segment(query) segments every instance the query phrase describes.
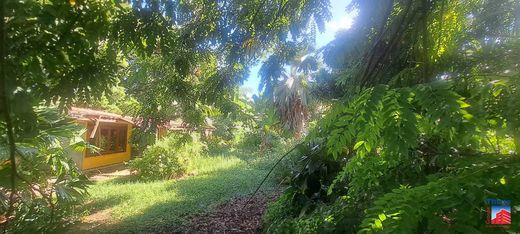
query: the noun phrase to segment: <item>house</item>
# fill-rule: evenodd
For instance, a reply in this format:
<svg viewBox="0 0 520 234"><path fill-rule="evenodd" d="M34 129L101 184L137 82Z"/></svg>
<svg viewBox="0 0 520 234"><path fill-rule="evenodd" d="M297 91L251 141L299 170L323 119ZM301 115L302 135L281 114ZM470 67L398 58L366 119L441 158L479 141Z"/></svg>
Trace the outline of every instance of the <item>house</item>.
<svg viewBox="0 0 520 234"><path fill-rule="evenodd" d="M80 152L75 152L71 153L72 158L76 163L80 169L84 170L101 167L124 162L130 160L131 156L131 148L129 141L134 124L131 119L123 116L112 113L90 109L78 108L73 107L69 111L69 116L73 118L77 123L85 127L87 131L84 134L85 141L99 148L99 152L94 152L87 150Z"/></svg>

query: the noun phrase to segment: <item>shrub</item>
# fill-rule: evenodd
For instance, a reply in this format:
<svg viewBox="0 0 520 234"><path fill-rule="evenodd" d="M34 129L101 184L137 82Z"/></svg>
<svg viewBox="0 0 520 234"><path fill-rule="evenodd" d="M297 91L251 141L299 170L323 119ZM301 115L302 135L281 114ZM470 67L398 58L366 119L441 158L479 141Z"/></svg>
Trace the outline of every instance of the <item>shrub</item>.
<svg viewBox="0 0 520 234"><path fill-rule="evenodd" d="M0 138L0 219L4 218L10 207L14 208L9 217L8 222L0 221L0 232L13 233L53 233L64 227L73 215L75 205L80 204L87 195L88 180L81 172L69 156L69 152L73 150L81 151L88 147L81 137L82 129L69 118L59 113L57 109L44 106L33 107L34 112L33 121L27 121L27 129L20 129L16 133L16 139L21 143L16 145L16 185L14 194L11 186L10 175L13 169L8 159L2 156L8 155L8 145L4 137ZM0 123L0 136L5 136L6 130L4 123Z"/></svg>
<svg viewBox="0 0 520 234"><path fill-rule="evenodd" d="M302 158L301 155L295 154L296 153L291 153L284 158L277 166L273 171L273 176L278 182L283 183L288 183L294 176L297 172L301 170L301 162ZM282 150L277 149L274 153L274 157L278 158L285 154L288 148L293 146L289 146Z"/></svg>
<svg viewBox="0 0 520 234"><path fill-rule="evenodd" d="M250 151L254 152L259 151L261 155L267 153L271 153L280 151L284 151L292 142L288 140L280 133L271 127L264 126L257 129L255 129L247 133L239 143L239 148Z"/></svg>
<svg viewBox="0 0 520 234"><path fill-rule="evenodd" d="M294 189L290 188L277 200L269 204L263 217L263 233L330 233L336 228L335 225L339 222L335 219L338 213L343 213L348 212L344 205L345 203L341 201L334 204L320 207L317 211L306 215L306 211L311 211L315 205L310 205L302 200L302 198ZM339 233L345 233L352 232L352 230L346 231L347 229L343 228Z"/></svg>
<svg viewBox="0 0 520 234"><path fill-rule="evenodd" d="M302 205L295 206L287 201L280 205L301 207L295 216L274 220L269 224L270 232L298 233L303 227L308 233L317 232L350 233L360 231L369 233L380 232L405 233L473 233L491 231L485 224L486 211L485 197L518 200L518 159L511 140L516 139L516 119L507 113L488 111L486 99L494 94L484 90L477 92L480 96L462 97L449 81L404 88L389 88L385 86L378 86L366 90L351 100L337 104L310 135L303 147L296 150L302 159L289 184L296 197L304 201ZM494 124L496 118L508 120L498 125ZM504 155L504 147L514 155ZM513 224L511 230L519 230L520 226ZM511 84L512 89L517 90L517 84ZM501 132L498 136L489 132ZM346 202L337 202L344 197ZM504 230L495 228L498 233Z"/></svg>
<svg viewBox="0 0 520 234"><path fill-rule="evenodd" d="M134 128L131 135L130 143L132 147L132 155L133 157L138 156L143 154L146 149L148 145L154 144L156 136L155 134L151 132L141 128Z"/></svg>
<svg viewBox="0 0 520 234"><path fill-rule="evenodd" d="M507 231L503 229L490 229L486 223L487 213L485 199L499 197L514 201L519 199L520 189L520 179L519 174L520 162L517 157L501 157L489 156L487 157L479 157L469 160L468 166L457 165L461 169L442 177L433 177L429 183L415 187L402 186L376 199L371 207L365 211L365 215L361 225L361 233L388 232L411 233L470 233L489 232L499 233ZM512 222L509 228L512 232L518 231L520 227L519 222ZM510 219L518 220L518 214L513 211Z"/></svg>
<svg viewBox="0 0 520 234"><path fill-rule="evenodd" d="M271 233L275 231L280 231L282 230L287 231L292 225L287 225L284 227L278 225L282 225L294 216L298 209L292 206L292 201L295 193L288 191L286 193L282 194L282 196L275 201L268 204L267 208L263 217L263 229L265 233Z"/></svg>
<svg viewBox="0 0 520 234"><path fill-rule="evenodd" d="M206 144L209 152L213 155L222 155L234 150L235 145L232 144L217 137L212 136L207 138L204 141Z"/></svg>
<svg viewBox="0 0 520 234"><path fill-rule="evenodd" d="M201 142L198 134L194 134L190 135L186 134L171 133L170 135L158 141L153 145L147 148L143 153L142 157L137 158L129 162L130 169L137 171L139 176L148 179L170 179L180 177L186 173L190 157L197 156L205 152L206 146Z"/></svg>

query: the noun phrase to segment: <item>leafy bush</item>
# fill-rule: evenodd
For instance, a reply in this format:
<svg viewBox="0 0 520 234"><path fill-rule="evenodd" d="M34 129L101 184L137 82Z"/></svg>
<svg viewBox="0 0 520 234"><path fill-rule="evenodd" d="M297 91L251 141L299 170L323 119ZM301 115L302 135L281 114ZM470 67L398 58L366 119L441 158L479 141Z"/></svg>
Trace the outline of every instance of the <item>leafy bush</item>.
<svg viewBox="0 0 520 234"><path fill-rule="evenodd" d="M260 154L271 153L285 150L286 148L294 143L289 139L284 137L284 135L278 131L273 127L267 126L263 126L246 133L239 145L240 148L254 152L259 152Z"/></svg>
<svg viewBox="0 0 520 234"><path fill-rule="evenodd" d="M134 128L132 131L131 137L130 139L130 143L132 147L132 156L136 157L137 156L142 155L144 151L149 146L155 143L156 134L155 136L155 134L145 130L146 129L138 128Z"/></svg>
<svg viewBox="0 0 520 234"><path fill-rule="evenodd" d="M212 154L224 154L228 152L239 151L248 154L254 154L258 153L262 155L273 153L281 152L294 144L290 139L286 138L278 131L274 127L260 124L257 126L250 126L240 121L232 121L228 119L217 119L216 124L217 128L211 136L204 140L208 145Z"/></svg>
<svg viewBox="0 0 520 234"><path fill-rule="evenodd" d="M249 138L253 131L249 127L245 122L232 117L228 117L218 116L213 122L215 129L212 134L212 135L204 139L208 146L210 152L214 155L226 154L233 151L238 150L244 150L243 144L244 140ZM246 148L248 149L252 147Z"/></svg>
<svg viewBox="0 0 520 234"><path fill-rule="evenodd" d="M273 172L273 177L278 181L281 183L286 183L291 180L292 177L293 179L294 174L297 170L299 168L300 162L299 163L300 158L299 155L295 154L291 154L281 161L277 167ZM285 152L281 151L280 154L282 154ZM276 156L280 157L280 155Z"/></svg>
<svg viewBox="0 0 520 234"><path fill-rule="evenodd" d="M403 88L390 88L386 86L378 86L366 90L344 104L338 104L318 125L304 144L296 149L302 159L294 172L290 183L293 199L284 201L280 207L287 206L295 207L297 212L279 219L268 219L273 223L268 223L269 230L275 232L296 233L307 227L307 232L355 232L361 230L368 232L397 232L401 233L426 232L486 232L484 202L485 196L506 199L518 199L518 158L514 155L500 155L503 144L512 145L512 141L516 140L515 131L518 118L492 107L497 104L487 102L497 86L513 100L518 86L517 81L511 81L506 87L492 82L488 88L474 89L470 97L463 97L460 85L456 86L448 82L442 82ZM494 125L493 121L503 121ZM513 152L514 146L507 149ZM490 136L497 139L490 141ZM520 227L512 225L515 230Z"/></svg>
<svg viewBox="0 0 520 234"><path fill-rule="evenodd" d="M470 159L472 163L465 166L460 166L460 172L433 179L427 184L411 188L406 186L392 191L375 200L373 206L367 210L361 225L361 233L381 232L388 233L392 232L407 233L475 233L491 231L486 224L487 211L485 202L485 198L498 196L514 201L520 200L520 159L511 157L503 158L491 156L486 158ZM511 219L517 220L520 216L513 206ZM520 231L520 223L511 222L511 229ZM500 232L505 230L497 229L492 232Z"/></svg>
<svg viewBox="0 0 520 234"><path fill-rule="evenodd" d="M289 154L283 159L280 162L273 172L273 177L280 183L288 183L302 168L301 162L307 158L296 152L295 154L294 152ZM277 143L276 147L272 148L269 154L278 159L287 152L288 149L291 149L296 146L297 142L291 138L281 138Z"/></svg>
<svg viewBox="0 0 520 234"><path fill-rule="evenodd" d="M200 141L200 136L194 133L190 135L177 133L172 133L158 141L153 145L149 147L144 151L142 156L130 161L129 166L131 169L137 171L138 175L147 179L170 179L180 177L186 173L190 157L198 156L204 153L206 149L206 145Z"/></svg>
<svg viewBox="0 0 520 234"><path fill-rule="evenodd" d="M263 217L264 227L263 229L265 233L272 233L276 230L271 230L271 226L275 227L284 221L294 216L298 209L292 206L292 201L294 196L294 192L286 191L282 196L275 201L271 203L269 203L267 207L266 212ZM277 226L278 230L284 230L290 227L291 226L283 228Z"/></svg>
<svg viewBox="0 0 520 234"><path fill-rule="evenodd" d="M80 204L87 194L88 179L83 175L69 156L71 150L83 151L86 145L82 138L82 129L69 118L61 114L54 108L40 106L34 108L34 121L26 124L24 129L17 129L16 160L16 186L13 194L11 183L8 179L12 171L10 161L6 157L7 153L6 130L4 124L0 124L0 152L0 218L5 218L4 214L12 207L12 211L5 229L8 233L40 233L53 232L66 225L66 221L71 219L75 205Z"/></svg>
<svg viewBox="0 0 520 234"><path fill-rule="evenodd" d="M278 200L269 204L263 218L263 233L326 233L335 230L338 223L334 217L339 213L347 213L349 209L337 209L342 207L340 203L330 206L322 206L317 211L307 215L306 212L311 209L309 203L305 202L294 189L289 188ZM345 229L340 229L338 233L352 232L352 230L348 231L348 227L346 225Z"/></svg>

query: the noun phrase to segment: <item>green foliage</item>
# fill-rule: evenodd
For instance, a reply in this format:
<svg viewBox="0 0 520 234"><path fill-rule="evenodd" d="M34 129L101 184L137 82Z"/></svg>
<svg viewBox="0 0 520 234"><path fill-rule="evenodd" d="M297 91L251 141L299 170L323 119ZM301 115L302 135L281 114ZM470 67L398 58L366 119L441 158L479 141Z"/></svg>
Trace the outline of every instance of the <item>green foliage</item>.
<svg viewBox="0 0 520 234"><path fill-rule="evenodd" d="M1 159L2 182L0 186L2 205L0 211L3 220L2 227L9 231L28 232L51 232L60 226L75 203L86 195L86 179L77 169L74 163L68 156L67 151L82 149L77 127L59 113L71 103L88 101L102 95L113 84L117 81L116 71L121 67L118 46L111 41L112 21L120 9L114 2L108 1L85 2L61 1L1 1L0 52L0 96ZM61 109L40 106L55 104Z"/></svg>
<svg viewBox="0 0 520 234"><path fill-rule="evenodd" d="M293 216L297 210L292 205L292 201L294 193L287 191L280 196L277 200L269 204L268 205L266 212L263 217L264 223L268 224L272 224L280 221L289 217ZM264 230L266 233L270 233L269 227L265 227Z"/></svg>
<svg viewBox="0 0 520 234"><path fill-rule="evenodd" d="M318 122L306 141L288 161L292 177L287 195L268 212L269 230L287 232L355 232L360 226L366 231L464 232L485 229L478 223L482 198L480 189L484 188L501 196L516 196L517 186L503 186L502 180L517 183L516 161L494 160L518 153L520 147L519 70L519 1L474 0L466 1L397 0L393 1L353 0L347 10L357 10L357 22L350 32L339 32L336 39L317 54L311 54L317 28L322 32L329 17L329 1L206 0L170 1L133 0L126 3L115 1L1 1L0 53L1 111L0 128L0 173L13 181L0 184L1 203L0 217L8 216L7 229L31 232L52 231L69 208L85 194L85 180L65 155L66 141L76 136L71 124L53 110L40 107L41 103L58 105L61 109L75 103L131 114L146 132L154 132L157 126L181 117L193 127L203 125L207 117L234 118L226 131L219 133L213 144L219 147L260 148L260 155L284 147L280 129L284 127L295 131L298 139L308 117L308 89L311 75L327 83L313 85L320 97L341 99L326 101L324 109L333 104L328 115ZM130 163L145 178L174 178L186 172L186 158L201 154L203 146L197 138L188 143L180 136L171 136L144 151L143 156ZM237 86L248 76L248 66L269 55L261 70L261 85L277 107L253 111L249 103L239 98ZM150 135L136 131L134 144L139 148L149 143ZM322 57L327 66L316 74L320 61L310 54ZM460 162L472 162L477 171L468 170ZM406 204L422 205L416 214ZM290 212L279 211L283 204L289 204ZM285 74L285 65L292 65L291 74ZM424 204L417 204L416 197L423 198ZM363 222L360 214L367 210ZM121 87L115 86L122 76ZM236 131L234 126L247 127ZM429 197L425 191L436 193Z"/></svg>
<svg viewBox="0 0 520 234"><path fill-rule="evenodd" d="M176 120L182 117L185 121L196 125L201 125L204 121L204 111L202 105L198 99L198 86L200 83L196 81L197 77L194 75L189 75L179 74L178 70L167 63L158 56L156 57L138 58L130 64L127 76L121 83L126 89L128 96L138 101L128 109L126 114L133 116L136 121L143 129L154 133L157 127L172 120Z"/></svg>
<svg viewBox="0 0 520 234"><path fill-rule="evenodd" d="M170 149L171 146L163 146L161 143L163 142L158 142L146 150L145 150L142 157L137 158L133 160L129 163L129 167L134 170L142 177L150 179L171 179L179 177L186 173L186 169L187 159L182 157L183 155L176 153L175 150Z"/></svg>
<svg viewBox="0 0 520 234"><path fill-rule="evenodd" d="M137 172L139 176L148 179L171 179L180 177L186 173L189 163L190 158L202 155L204 153L206 145L200 141L200 137L196 134L189 135L183 134L171 133L166 137L158 141L153 145L149 146L143 153L141 157L136 158L129 162L129 167Z"/></svg>
<svg viewBox="0 0 520 234"><path fill-rule="evenodd" d="M237 119L230 116L226 117L222 116L219 116L214 119L213 124L215 126L215 130L212 133L212 135L205 139L208 145L208 150L215 154L225 153L231 151L248 148L253 149L255 145L250 145L244 144L245 140L251 136L252 132L249 126L242 121Z"/></svg>
<svg viewBox="0 0 520 234"><path fill-rule="evenodd" d="M276 131L268 126L259 126L259 128L253 130L247 133L244 137L240 143L241 147L246 149L248 148L253 151L268 152L272 151L276 148L281 146L283 137Z"/></svg>
<svg viewBox="0 0 520 234"><path fill-rule="evenodd" d="M318 69L319 64L317 59L312 52L315 34L311 26L311 33L303 39L301 43L294 43L290 42L280 45L274 54L270 56L262 65L259 72L261 78L260 82L259 91L263 90L262 97L267 101L276 107L276 113L282 128L295 134L296 139L300 137L305 129L305 125L309 118L310 101L309 84L311 77ZM286 66L290 66L290 72L287 72Z"/></svg>
<svg viewBox="0 0 520 234"><path fill-rule="evenodd" d="M99 100L95 100L89 103L82 104L80 103L76 103L75 106L80 107L84 106L88 108L99 109L109 112L125 116L130 116L130 115L134 109L139 107L139 103L133 98L127 95L127 92L124 87L118 85L110 87L110 92L105 92Z"/></svg>
<svg viewBox="0 0 520 234"><path fill-rule="evenodd" d="M75 101L88 101L109 90L109 85L116 82L117 78L114 74L120 66L118 48L110 39L113 19L121 9L113 1L103 1L89 2L79 1L73 6L67 1L6 1L6 28L6 55L6 72L9 76L8 88L11 93L18 86L20 90L18 95L38 100L59 101L60 105L70 104ZM13 100L22 100L18 97Z"/></svg>
<svg viewBox="0 0 520 234"><path fill-rule="evenodd" d="M55 108L43 107L36 107L34 110L36 122L32 125L31 131L17 132L17 165L16 181L17 189L14 194L8 189L11 168L7 156L7 144L4 139L6 134L5 125L0 125L0 133L3 137L0 143L0 212L5 213L9 208L11 196L14 200L14 211L12 219L5 228L7 232L24 232L28 233L51 232L65 225L61 222L70 216L75 206L81 202L87 194L88 180L76 167L69 154L75 151L82 151L87 146L81 137L83 131L72 120L58 113Z"/></svg>
<svg viewBox="0 0 520 234"><path fill-rule="evenodd" d="M268 103L264 100L257 99L253 102L243 97L239 97L234 101L235 109L228 113L220 113L214 119L213 124L216 128L212 135L205 140L212 152L240 151L254 154L258 153L262 155L266 153L274 153L284 149L284 147L290 147L292 142L277 125L278 123L275 116L274 109L269 107Z"/></svg>
<svg viewBox="0 0 520 234"><path fill-rule="evenodd" d="M519 170L520 166L518 157L501 158L494 155L484 159L463 159L474 163L463 165L458 165L461 169L455 173L440 177L433 177L430 182L413 188L407 187L395 189L374 201L374 205L367 210L361 225L361 233L390 232L412 233L416 232L451 233L478 233L482 232L489 233L507 232L506 230L495 228L491 229L486 224L487 214L485 199L496 197L506 198L514 201L520 198ZM516 230L520 228L520 224L512 222L511 230ZM519 216L513 206L512 219Z"/></svg>
<svg viewBox="0 0 520 234"><path fill-rule="evenodd" d="M132 156L136 157L137 156L141 156L148 146L150 146L154 144L156 140L156 134L153 133L148 131L144 130L141 128L135 127L132 131L130 142L132 149Z"/></svg>
<svg viewBox="0 0 520 234"><path fill-rule="evenodd" d="M35 109L41 103L58 105L63 112L71 104L93 106L116 112L131 113L145 130L154 131L156 126L181 116L195 126L201 125L207 116L212 116L215 107L236 106L236 86L247 77L247 67L260 58L265 50L285 41L289 35L295 40L299 40L310 24L316 24L319 30L324 30L326 20L330 17L328 1L291 1L283 3L263 1L126 1L1 1L0 57L1 105L2 146L11 157L1 164L14 163L21 155L23 141L41 131ZM120 99L121 89L113 90L120 77L131 102ZM152 154L166 154L170 149L158 147ZM64 168L74 168L70 161L61 163ZM1 215L12 216L12 209L3 210ZM9 177L13 179L18 170L13 166ZM50 194L58 192L55 188L49 188ZM13 181L10 189L16 192L16 187ZM53 150L54 145L48 143L47 148ZM23 168L34 175L40 173ZM11 198L8 207L15 207ZM46 187L45 181L41 181L41 187ZM1 191L9 190L4 184Z"/></svg>
<svg viewBox="0 0 520 234"><path fill-rule="evenodd" d="M231 112L229 107L236 105L237 86L247 78L249 72L248 67L259 60L267 50L286 43L290 35L294 41L306 37L308 25L317 25L319 30L324 30L324 22L330 18L329 1L295 1L280 3L273 1L217 1L199 0L195 1L130 1L131 4L120 4L125 10L120 13L114 23L116 38L129 57L129 69L123 85L140 104L132 110L132 115L139 118L143 127L152 129L159 124L180 117L194 126L200 126L204 119L209 116L212 108L218 108L225 114Z"/></svg>
<svg viewBox="0 0 520 234"><path fill-rule="evenodd" d="M334 102L327 115L318 123L297 153L303 158L290 183L291 193L301 204L294 206L294 201L286 201L282 203L297 208L300 214L273 221L270 230L296 234L302 225L311 229L307 232L323 232L352 233L361 230L365 232L416 233L516 232L519 227L513 224L510 230L489 228L485 226L484 196L505 199L517 199L517 157L520 142L518 134L518 108L512 106L520 101L518 94L518 66L514 65L518 59L518 33L520 29L517 11L520 5L515 1L413 1L409 0L389 1L359 1L353 0L347 10L358 12L356 22L351 30L337 33L335 40L323 49L323 59L330 69L321 71L317 79L327 81L322 85L315 85L314 90L320 97L343 97Z"/></svg>
<svg viewBox="0 0 520 234"><path fill-rule="evenodd" d="M392 213L385 213L385 217L398 211L411 199L416 199L407 212L422 207L427 213L417 219L405 218L409 223L397 223L384 229L390 233L397 230L413 232L417 229L405 229L409 226L418 227L425 221L434 223L432 213L440 214L435 199L430 202L423 196L430 196L434 188L425 189L421 187L436 186L443 199L450 197L458 202L461 198L449 193L458 186L466 189L466 183L481 190L467 188L465 194L472 197L485 196L483 190L504 196L513 196L516 187L507 187L496 192L490 186L501 178L513 178L518 171L513 164L502 161L495 155L475 157L484 153L499 153L488 143L491 132L501 132L501 142L512 142L516 131L507 126L515 121L490 126L490 120L507 118L500 112L480 105L489 106L488 100L495 95L487 89L478 89L471 92L471 97L464 97L456 92L450 81L440 82L403 88L390 88L386 86L378 86L365 90L345 104L337 104L310 135L308 142L298 149L298 153L302 158L300 166L295 169L290 185L298 191L294 196L304 202L299 205L300 215L288 219L289 224L283 222L274 224L274 229L290 227L294 228L304 224L314 224L317 231L329 228L330 224L325 222L314 223L313 217L326 217L334 210L349 210L357 212L344 212L332 217L339 222L331 230L339 231L340 225L352 226L354 231L362 219L347 217L378 204L377 212L384 210L398 210ZM470 174L475 176L475 183L465 177L457 179L465 173L458 171L465 168L460 162L472 163L473 167L490 168L490 171L482 170L481 174ZM466 220L473 219L478 221L483 213L468 213L460 207L459 215L467 215ZM383 206L375 202L387 196L404 198ZM402 193L394 194L403 185L411 187L410 198L405 200ZM509 82L507 87L503 87L506 93L515 92L517 82ZM473 223L467 224L460 222L461 228L475 228L485 230ZM372 229L380 229L382 220L371 221ZM483 208L482 199L476 200L470 206ZM429 181L429 176L445 183L437 184ZM347 202L333 202L348 196ZM494 177L483 176L491 173L499 173ZM447 231L455 232L462 230L455 228ZM454 210L461 203L453 203ZM379 214L371 213L373 218ZM430 227L424 231L435 229ZM333 204L328 206L320 203ZM425 193L419 196L418 192Z"/></svg>
<svg viewBox="0 0 520 234"><path fill-rule="evenodd" d="M347 208L341 200L334 204L329 206L323 204L314 212L310 214L306 214L304 211L310 208L299 198L296 191L289 189L276 201L269 204L264 218L263 231L265 233L329 233L334 231L341 233L352 232L352 229L344 221L335 219L338 217L347 217L351 214L355 219L356 217L352 211L351 213L352 208Z"/></svg>

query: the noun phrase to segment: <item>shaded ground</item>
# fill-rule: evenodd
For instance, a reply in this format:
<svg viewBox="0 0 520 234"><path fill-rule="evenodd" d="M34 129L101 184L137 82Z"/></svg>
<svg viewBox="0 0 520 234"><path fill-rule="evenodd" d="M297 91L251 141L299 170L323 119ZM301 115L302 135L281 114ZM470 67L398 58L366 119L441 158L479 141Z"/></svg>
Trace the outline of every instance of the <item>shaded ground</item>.
<svg viewBox="0 0 520 234"><path fill-rule="evenodd" d="M80 222L73 227L68 233L89 233L96 228L102 225L110 224L111 216L109 209L106 209L93 212L81 218ZM116 164L110 166L84 171L84 174L88 177L90 181L95 182L99 182L119 178L123 178L127 177L131 175L130 171L125 164ZM87 206L91 206L96 201L90 201L85 204Z"/></svg>
<svg viewBox="0 0 520 234"><path fill-rule="evenodd" d="M275 200L279 193L261 193L249 200L250 197L237 198L218 206L213 210L207 213L193 216L187 224L178 228L170 230L167 229L159 231L158 233L261 233L262 217L265 210L267 203Z"/></svg>

